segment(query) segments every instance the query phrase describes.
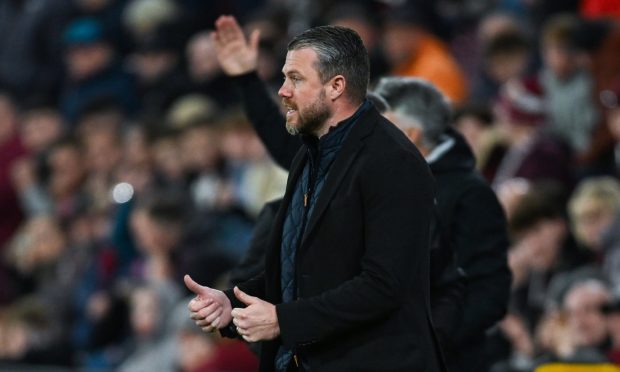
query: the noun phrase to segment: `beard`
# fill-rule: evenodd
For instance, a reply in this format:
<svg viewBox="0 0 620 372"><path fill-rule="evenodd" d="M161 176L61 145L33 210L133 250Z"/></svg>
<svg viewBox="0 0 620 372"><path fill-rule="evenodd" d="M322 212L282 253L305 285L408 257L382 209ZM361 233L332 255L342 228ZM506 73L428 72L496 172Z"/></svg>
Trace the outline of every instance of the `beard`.
<svg viewBox="0 0 620 372"><path fill-rule="evenodd" d="M300 110L295 106L285 103L285 105L294 106L295 110L297 110L298 122L296 125L287 121L285 126L290 135L306 134L304 135L315 134L332 114L330 109L326 102L326 96L324 91L322 90L316 100L310 104L307 108Z"/></svg>

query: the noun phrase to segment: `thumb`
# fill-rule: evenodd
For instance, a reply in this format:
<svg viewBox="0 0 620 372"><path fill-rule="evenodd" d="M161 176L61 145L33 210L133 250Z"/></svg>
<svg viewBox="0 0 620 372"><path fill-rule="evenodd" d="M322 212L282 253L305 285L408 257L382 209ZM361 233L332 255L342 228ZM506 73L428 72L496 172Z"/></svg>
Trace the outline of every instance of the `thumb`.
<svg viewBox="0 0 620 372"><path fill-rule="evenodd" d="M188 289L194 293L198 295L204 294L206 287L202 286L194 281L190 276L186 274L184 277L184 282Z"/></svg>
<svg viewBox="0 0 620 372"><path fill-rule="evenodd" d="M253 31L252 32L250 36L250 45L251 49L255 51L259 49L258 48L260 37L260 31L261 30L257 29Z"/></svg>
<svg viewBox="0 0 620 372"><path fill-rule="evenodd" d="M241 290L236 286L234 288L234 293L237 299L238 299L243 303L248 306L257 302L259 298L251 296L247 294Z"/></svg>

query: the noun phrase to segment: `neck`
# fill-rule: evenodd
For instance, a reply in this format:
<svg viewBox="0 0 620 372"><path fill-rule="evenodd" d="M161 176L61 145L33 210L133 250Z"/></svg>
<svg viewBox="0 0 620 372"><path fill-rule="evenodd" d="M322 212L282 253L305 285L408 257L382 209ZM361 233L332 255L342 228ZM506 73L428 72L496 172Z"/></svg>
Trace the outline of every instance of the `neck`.
<svg viewBox="0 0 620 372"><path fill-rule="evenodd" d="M329 132L330 128L338 125L342 121L347 119L353 115L360 107L363 103L355 104L347 104L349 103L341 105L335 105L333 113L317 131L315 134L319 138L320 138Z"/></svg>

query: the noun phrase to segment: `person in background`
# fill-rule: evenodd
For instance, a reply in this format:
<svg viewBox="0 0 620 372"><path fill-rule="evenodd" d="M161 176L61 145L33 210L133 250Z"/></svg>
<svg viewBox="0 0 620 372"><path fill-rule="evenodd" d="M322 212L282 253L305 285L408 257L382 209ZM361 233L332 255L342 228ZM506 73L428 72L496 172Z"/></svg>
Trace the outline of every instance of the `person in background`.
<svg viewBox="0 0 620 372"><path fill-rule="evenodd" d="M568 313L568 323L570 338L572 341L573 352L568 357L574 361L581 359L589 360L596 359L603 362L607 359L606 354L610 347L610 343L606 319L602 311L604 305L608 304L611 299L611 295L606 285L599 281L591 280L574 284L567 293L564 299L563 308Z"/></svg>
<svg viewBox="0 0 620 372"><path fill-rule="evenodd" d="M510 80L523 77L526 72L531 56L531 49L530 42L525 34L521 30L509 28L506 30L501 30L497 33L489 36L489 39L484 41L482 45L482 59L481 63L482 71L472 94L472 100L480 104L492 104L496 98L502 85Z"/></svg>
<svg viewBox="0 0 620 372"><path fill-rule="evenodd" d="M375 90L377 94L385 99L389 108L385 114L416 146L425 157L436 181L436 202L437 206L433 246L442 252L432 254L433 262L449 262L452 256L456 257L456 272L445 263L432 266L431 275L431 294L434 323L440 338L447 360L449 369L457 371L479 371L488 369L488 362L484 359L485 332L497 323L504 316L509 298L511 277L507 264L508 237L505 216L497 199L492 190L476 170L474 157L464 138L450 127L451 110L447 99L429 81L413 78L389 77L380 80ZM451 282L458 281L460 269L466 278L464 290L455 289Z"/></svg>
<svg viewBox="0 0 620 372"><path fill-rule="evenodd" d="M509 80L502 88L495 107L498 129L502 130L502 135L508 145L495 171L489 169L489 174L493 174L492 186L496 189L500 188L502 183L512 178L520 177L532 181L554 180L565 186L568 192L572 189L574 181L574 172L571 166L572 152L569 145L556 136L549 132L543 91L537 81L532 79Z"/></svg>
<svg viewBox="0 0 620 372"><path fill-rule="evenodd" d="M597 177L583 180L578 186L568 202L568 210L576 240L601 263L603 272L610 284L612 290L616 291L620 290L620 277L618 271L620 260L620 236L618 236L618 227L620 223L620 184L617 179L609 177Z"/></svg>
<svg viewBox="0 0 620 372"><path fill-rule="evenodd" d="M63 35L65 49L64 54L67 71L67 79L60 100L60 105L63 116L69 125L73 126L84 109L94 101L105 99L115 99L126 115L134 114L138 107L134 77L127 72L118 60L113 47L106 38L103 27L97 20L90 18L83 18L72 21L66 28Z"/></svg>
<svg viewBox="0 0 620 372"><path fill-rule="evenodd" d="M400 76L406 76L423 78L431 82L455 104L464 103L468 96L468 89L467 82L458 64L442 41L422 27L424 14L414 5L408 3L390 10L386 15L383 38L383 45L388 62L391 68L390 74Z"/></svg>
<svg viewBox="0 0 620 372"><path fill-rule="evenodd" d="M580 29L579 19L573 15L562 14L550 18L545 24L542 34L542 54L544 65L537 77L543 92L548 114L548 122L549 130L568 143L577 155L584 152L589 148L594 126L600 118L594 100L594 85L590 72L581 64L576 39Z"/></svg>

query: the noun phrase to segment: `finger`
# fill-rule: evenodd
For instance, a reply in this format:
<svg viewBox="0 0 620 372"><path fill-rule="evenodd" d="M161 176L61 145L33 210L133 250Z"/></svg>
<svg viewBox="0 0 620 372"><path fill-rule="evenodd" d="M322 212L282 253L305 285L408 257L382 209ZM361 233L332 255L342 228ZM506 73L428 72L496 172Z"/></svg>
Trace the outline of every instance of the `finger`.
<svg viewBox="0 0 620 372"><path fill-rule="evenodd" d="M212 323L212 326L216 328L219 328L219 324L221 320L221 315L215 319Z"/></svg>
<svg viewBox="0 0 620 372"><path fill-rule="evenodd" d="M184 280L185 284L189 290L198 295L200 295L204 293L207 287L202 286L194 281L190 276L186 274L184 277Z"/></svg>
<svg viewBox="0 0 620 372"><path fill-rule="evenodd" d="M213 321L221 316L223 312L223 309L218 309L218 310L214 312L205 318L205 321L212 323Z"/></svg>
<svg viewBox="0 0 620 372"><path fill-rule="evenodd" d="M225 33L226 33L227 37L234 38L239 36L243 37L243 35L242 30L235 17L231 16L227 16L223 21L222 24L222 28Z"/></svg>
<svg viewBox="0 0 620 372"><path fill-rule="evenodd" d="M197 312L204 308L209 306L213 303L213 299L209 298L194 298L188 305L188 309L189 307L190 312Z"/></svg>
<svg viewBox="0 0 620 372"><path fill-rule="evenodd" d="M237 298L238 299L243 303L246 305L250 305L255 303L259 300L257 299L259 298L251 296L247 294L241 290L236 286L234 288L234 293Z"/></svg>
<svg viewBox="0 0 620 372"><path fill-rule="evenodd" d="M236 332L240 335L244 336L245 335L249 335L249 330L242 327L236 327Z"/></svg>
<svg viewBox="0 0 620 372"><path fill-rule="evenodd" d="M250 45L251 49L255 51L259 49L258 48L260 37L260 31L261 30L257 29L253 31L252 32L250 36Z"/></svg>
<svg viewBox="0 0 620 372"><path fill-rule="evenodd" d="M206 327L201 327L202 330L207 333L211 333L215 331L216 328L212 326L204 326Z"/></svg>
<svg viewBox="0 0 620 372"><path fill-rule="evenodd" d="M235 29L233 20L230 19L233 17L225 16L221 20L217 25L218 34L223 42L229 42L235 38Z"/></svg>
<svg viewBox="0 0 620 372"><path fill-rule="evenodd" d="M234 318L239 318L244 319L246 316L241 308L234 308L231 312L231 316Z"/></svg>
<svg viewBox="0 0 620 372"><path fill-rule="evenodd" d="M205 317L201 315L197 312L194 312L190 313L190 319L195 320L203 320Z"/></svg>
<svg viewBox="0 0 620 372"><path fill-rule="evenodd" d="M247 342L248 342L252 343L256 341L254 337L249 335L243 335L242 338Z"/></svg>
<svg viewBox="0 0 620 372"><path fill-rule="evenodd" d="M220 37L220 36L219 32L215 31L214 31L210 33L211 39L213 41L216 51L217 52L218 52L222 49L223 43Z"/></svg>
<svg viewBox="0 0 620 372"><path fill-rule="evenodd" d="M233 323L236 327L244 329L248 329L250 328L247 323L248 322L243 320L237 319L233 319Z"/></svg>
<svg viewBox="0 0 620 372"><path fill-rule="evenodd" d="M216 302L213 303L209 305L210 306L205 307L198 311L199 314L204 318L208 317L210 315L217 310L221 308L220 304Z"/></svg>
<svg viewBox="0 0 620 372"><path fill-rule="evenodd" d="M211 322L206 321L205 319L203 319L195 321L195 324L200 327L203 328L207 326L213 326Z"/></svg>

